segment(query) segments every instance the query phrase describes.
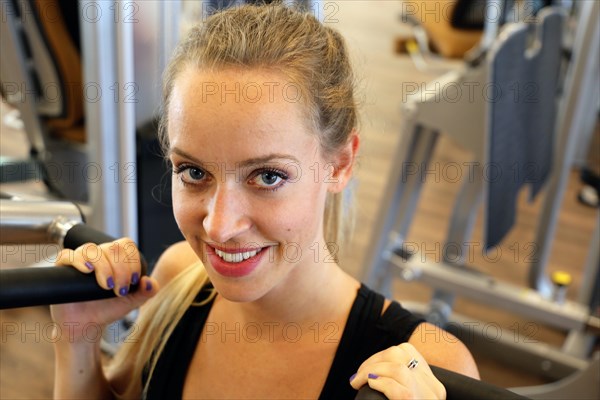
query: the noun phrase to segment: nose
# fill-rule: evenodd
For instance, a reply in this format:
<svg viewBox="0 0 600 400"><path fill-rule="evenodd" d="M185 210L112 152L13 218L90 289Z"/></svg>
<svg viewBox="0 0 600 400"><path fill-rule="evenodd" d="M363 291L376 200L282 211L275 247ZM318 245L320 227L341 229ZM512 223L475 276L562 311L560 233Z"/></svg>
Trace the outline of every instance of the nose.
<svg viewBox="0 0 600 400"><path fill-rule="evenodd" d="M209 240L218 243L224 243L232 239L250 229L252 224L250 219L247 214L247 205L243 193L235 188L225 183L216 187L212 197L209 202L207 213L203 220L203 226L207 235Z"/></svg>

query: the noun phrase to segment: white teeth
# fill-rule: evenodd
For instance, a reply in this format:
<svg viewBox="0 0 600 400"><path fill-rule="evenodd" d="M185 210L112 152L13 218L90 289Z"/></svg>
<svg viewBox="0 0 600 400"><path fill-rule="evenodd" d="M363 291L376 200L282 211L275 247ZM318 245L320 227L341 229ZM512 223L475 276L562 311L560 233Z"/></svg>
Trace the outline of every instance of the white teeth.
<svg viewBox="0 0 600 400"><path fill-rule="evenodd" d="M218 249L215 249L216 254L220 257L227 262L238 263L242 261L255 256L261 249L238 253L229 253L222 251Z"/></svg>

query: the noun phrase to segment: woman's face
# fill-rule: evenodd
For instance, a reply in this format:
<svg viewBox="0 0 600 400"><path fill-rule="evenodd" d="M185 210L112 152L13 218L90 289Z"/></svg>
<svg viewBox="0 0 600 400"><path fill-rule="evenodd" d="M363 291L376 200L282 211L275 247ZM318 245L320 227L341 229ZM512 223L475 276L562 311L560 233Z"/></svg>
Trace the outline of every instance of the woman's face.
<svg viewBox="0 0 600 400"><path fill-rule="evenodd" d="M324 262L328 256L323 237L323 214L326 195L335 183L332 166L323 156L318 139L311 131L296 89L282 74L258 70L226 69L217 73L188 68L176 79L168 110L169 157L173 165L173 202L175 218L184 236L203 261L211 280L221 295L233 301L254 301L293 276L310 276L310 265Z"/></svg>

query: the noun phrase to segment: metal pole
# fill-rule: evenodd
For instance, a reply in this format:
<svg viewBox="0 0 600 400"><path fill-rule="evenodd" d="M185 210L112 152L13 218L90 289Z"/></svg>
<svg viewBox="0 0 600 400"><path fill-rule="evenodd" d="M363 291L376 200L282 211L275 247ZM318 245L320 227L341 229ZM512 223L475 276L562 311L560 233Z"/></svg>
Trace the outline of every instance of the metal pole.
<svg viewBox="0 0 600 400"><path fill-rule="evenodd" d="M82 216L78 207L71 202L42 200L28 201L0 199L0 245L11 244L30 244L57 243L62 240L61 233L67 227L83 222Z"/></svg>
<svg viewBox="0 0 600 400"><path fill-rule="evenodd" d="M580 27L575 38L572 61L566 79L564 96L560 105L560 109L557 121L557 134L556 157L541 212L535 241L538 245L535 252L529 275L529 285L549 297L552 289L545 271L550 255L555 232L562 203L569 177L578 141L582 134L582 126L590 126L583 122L590 118L596 118L597 105L594 100L600 83L599 64L600 33L599 28L600 2L594 1L582 1L580 10L578 23Z"/></svg>

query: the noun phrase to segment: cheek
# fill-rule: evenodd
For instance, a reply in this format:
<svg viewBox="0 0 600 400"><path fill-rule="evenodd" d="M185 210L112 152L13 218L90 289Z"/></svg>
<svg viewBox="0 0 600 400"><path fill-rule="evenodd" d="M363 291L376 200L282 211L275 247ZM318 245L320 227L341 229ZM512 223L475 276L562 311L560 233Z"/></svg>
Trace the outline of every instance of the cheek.
<svg viewBox="0 0 600 400"><path fill-rule="evenodd" d="M278 211L277 215L273 215L272 222L278 225L280 230L287 236L292 235L301 240L303 239L318 240L318 236L322 234L322 227L326 190L320 185L311 182L311 184L305 186L302 191L298 191L292 200L290 200L287 206Z"/></svg>
<svg viewBox="0 0 600 400"><path fill-rule="evenodd" d="M172 200L174 217L181 231L186 235L186 230L190 228L193 223L201 217L201 212L204 201L204 199L199 196L196 198L192 198L189 196L185 196L182 191L174 189L172 192Z"/></svg>
<svg viewBox="0 0 600 400"><path fill-rule="evenodd" d="M172 182L172 188L171 192L173 212L175 218L181 229L181 225L180 221L182 216L184 215L183 210L185 207L183 206L180 191L175 187L179 184L176 182Z"/></svg>

